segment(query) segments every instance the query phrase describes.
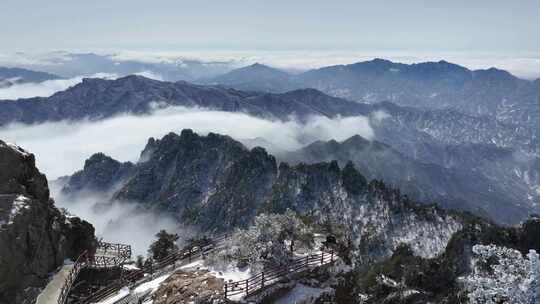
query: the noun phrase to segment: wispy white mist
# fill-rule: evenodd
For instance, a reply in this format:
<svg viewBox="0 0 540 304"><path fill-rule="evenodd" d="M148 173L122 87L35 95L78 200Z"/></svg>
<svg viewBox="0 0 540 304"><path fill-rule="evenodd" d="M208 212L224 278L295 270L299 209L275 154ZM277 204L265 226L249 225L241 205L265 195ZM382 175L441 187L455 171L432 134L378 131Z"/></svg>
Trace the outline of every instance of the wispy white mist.
<svg viewBox="0 0 540 304"><path fill-rule="evenodd" d="M17 84L4 88L0 88L0 99L12 99L36 97L48 97L59 91L62 91L81 82L84 76L74 77L75 78L65 79L49 80L36 83L27 83ZM117 75L100 73L100 74L91 75L85 77L96 78L101 78L112 79L117 78Z"/></svg>
<svg viewBox="0 0 540 304"><path fill-rule="evenodd" d="M34 125L12 125L0 130L0 139L16 143L36 155L37 164L42 172L46 173L49 179L54 179L60 176L70 174L82 168L84 161L96 152L102 152L122 161L136 161L149 137L160 138L170 132L179 132L185 128L190 128L201 134L212 132L229 135L234 138L243 141L254 139L262 139L259 143L269 149L295 150L314 141L332 139L343 140L356 134L372 139L373 133L369 119L363 116L347 117L331 119L320 116L313 117L303 124L295 120L284 121L271 121L250 116L245 114L175 107L158 110L149 116L137 116L127 115L96 122L59 122Z"/></svg>
<svg viewBox="0 0 540 304"><path fill-rule="evenodd" d="M193 230L187 227L182 226L174 219L170 215L160 214L146 210L140 210L139 205L135 203L124 203L118 202L108 203L111 196L95 193L80 193L77 195L64 196L59 189L53 182L51 185L51 193L55 200L56 206L67 209L70 213L78 216L88 221L93 224L96 230L96 236L108 242L130 244L135 255L141 255L146 256L147 251L151 242L155 240L155 234L162 229L172 232L178 233L181 241L193 235Z"/></svg>

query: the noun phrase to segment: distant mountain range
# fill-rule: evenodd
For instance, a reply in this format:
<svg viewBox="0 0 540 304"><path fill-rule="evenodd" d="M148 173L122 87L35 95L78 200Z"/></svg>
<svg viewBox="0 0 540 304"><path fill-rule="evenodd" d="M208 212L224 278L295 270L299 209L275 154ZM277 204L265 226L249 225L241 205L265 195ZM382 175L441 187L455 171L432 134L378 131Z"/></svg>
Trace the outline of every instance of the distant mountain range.
<svg viewBox="0 0 540 304"><path fill-rule="evenodd" d="M331 118L339 116L363 115L368 117L378 143L373 143L375 148L365 149L362 140L353 139L341 145L331 142L328 147L313 145L295 154L282 153L283 159L294 162L339 160L342 164L351 159L371 178L382 179L399 188L414 199L439 202L445 206L469 210L505 223L514 223L532 213L537 212L540 201L540 180L538 158L540 151L540 141L531 128L498 121L494 116L476 116L462 113L454 109L425 110L401 106L388 102L373 104L360 103L330 96L313 89L301 89L284 93L249 92L218 86L195 85L185 82L172 83L148 79L141 76L129 76L115 80L86 79L80 84L47 98L34 98L0 102L0 126L15 122L34 123L49 121L91 119L97 120L125 113L140 115L150 114L156 107L176 106L197 107L234 112L240 112L268 119L290 120L293 115L301 121L308 121L312 115L321 115Z"/></svg>
<svg viewBox="0 0 540 304"><path fill-rule="evenodd" d="M493 68L482 70L470 70L464 67L444 61L409 64L396 63L381 59L345 65L331 66L308 71L297 75L289 74L283 71L258 64L232 71L224 75L201 81L204 83L219 84L230 87L254 91L281 92L298 88L315 88L330 95L360 102L373 103L389 101L399 105L431 110L436 109L453 109L462 113L477 116L495 116L499 122L530 126L540 131L540 80L530 81L517 78L506 71Z"/></svg>
<svg viewBox="0 0 540 304"><path fill-rule="evenodd" d="M172 106L199 107L223 111L242 112L261 117L276 119L285 119L292 114L300 118L304 118L310 115L324 115L330 117L343 114L351 115L366 114L367 106L342 99L334 98L312 89L302 89L280 94L246 92L220 87L195 85L184 82L164 82L133 75L114 80L94 79L84 79L82 83L46 98L39 97L7 102L0 101L0 126L15 122L34 123L49 121L87 119L100 119L124 113L141 114L150 113L156 106Z"/></svg>
<svg viewBox="0 0 540 304"><path fill-rule="evenodd" d="M42 82L47 80L60 79L60 77L52 74L24 69L18 68L12 68L0 67L0 88L4 87L8 87L15 84L34 82Z"/></svg>

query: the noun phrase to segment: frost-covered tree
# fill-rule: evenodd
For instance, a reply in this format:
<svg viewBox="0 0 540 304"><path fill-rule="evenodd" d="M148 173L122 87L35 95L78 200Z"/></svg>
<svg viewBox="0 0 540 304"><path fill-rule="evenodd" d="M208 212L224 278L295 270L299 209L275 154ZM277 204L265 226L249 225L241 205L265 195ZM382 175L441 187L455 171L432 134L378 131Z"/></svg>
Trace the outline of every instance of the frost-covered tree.
<svg viewBox="0 0 540 304"><path fill-rule="evenodd" d="M540 266L539 255L532 249L525 258L519 251L513 249L491 245L487 246L483 245L477 245L473 247L473 271L465 280L469 294L469 299L471 304L499 304L503 303L522 304L527 304L540 303Z"/></svg>
<svg viewBox="0 0 540 304"><path fill-rule="evenodd" d="M239 265L248 265L254 270L259 269L264 263L283 264L287 263L291 258L293 254L293 250L299 249L308 250L312 249L314 245L314 237L311 229L300 220L293 211L288 210L285 214L262 214L256 217L252 226L247 229L236 230L220 251L215 252L207 258L207 263L216 266L224 266L235 262Z"/></svg>

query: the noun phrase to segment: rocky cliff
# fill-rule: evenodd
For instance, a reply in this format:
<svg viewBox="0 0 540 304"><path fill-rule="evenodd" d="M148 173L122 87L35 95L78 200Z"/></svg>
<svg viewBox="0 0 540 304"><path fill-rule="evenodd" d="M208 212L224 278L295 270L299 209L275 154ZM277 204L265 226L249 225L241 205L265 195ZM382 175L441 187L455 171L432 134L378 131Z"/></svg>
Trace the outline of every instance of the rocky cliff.
<svg viewBox="0 0 540 304"><path fill-rule="evenodd" d="M53 201L49 196L49 191L46 177L37 170L33 155L16 146L0 141L0 303L4 304L21 303L33 303L41 288L45 286L51 273L64 263L65 259L76 259L84 250L92 248L94 244L94 229L92 225L78 218L64 213L56 208Z"/></svg>

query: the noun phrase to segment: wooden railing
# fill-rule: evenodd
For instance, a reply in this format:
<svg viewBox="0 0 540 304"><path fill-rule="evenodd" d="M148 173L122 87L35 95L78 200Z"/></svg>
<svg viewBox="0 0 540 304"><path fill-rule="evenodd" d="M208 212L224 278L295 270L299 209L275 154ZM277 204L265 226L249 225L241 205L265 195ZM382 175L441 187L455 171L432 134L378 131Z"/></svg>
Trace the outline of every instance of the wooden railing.
<svg viewBox="0 0 540 304"><path fill-rule="evenodd" d="M122 244L117 244L102 242L98 242L95 255L90 256L87 251L83 252L76 260L65 281L61 288L60 294L57 301L58 304L66 304L69 294L78 275L83 268L90 267L102 268L107 267L117 267L121 265L131 258L131 246Z"/></svg>
<svg viewBox="0 0 540 304"><path fill-rule="evenodd" d="M248 296L258 291L277 283L289 275L302 272L312 267L332 263L334 260L334 251L329 252L322 252L318 254L310 255L303 257L296 258L285 266L269 268L249 278L244 280L226 283L224 286L224 294L226 299L233 296Z"/></svg>
<svg viewBox="0 0 540 304"><path fill-rule="evenodd" d="M86 250L78 257L68 275L61 289L60 294L57 301L58 304L65 304L70 291L80 271L87 265L88 261L88 256Z"/></svg>
<svg viewBox="0 0 540 304"><path fill-rule="evenodd" d="M196 245L172 253L161 259L150 264L145 265L142 269L131 271L120 279L102 288L85 299L82 303L87 304L99 302L111 296L119 291L124 287L132 286L136 282L140 283L141 279L144 279L146 274L149 274L148 278L153 278L155 274L167 267L167 266L174 265L178 262L189 263L195 258L205 254L221 242L226 239L227 235L221 235L214 238L204 240Z"/></svg>

